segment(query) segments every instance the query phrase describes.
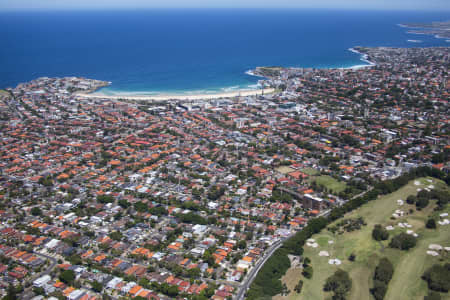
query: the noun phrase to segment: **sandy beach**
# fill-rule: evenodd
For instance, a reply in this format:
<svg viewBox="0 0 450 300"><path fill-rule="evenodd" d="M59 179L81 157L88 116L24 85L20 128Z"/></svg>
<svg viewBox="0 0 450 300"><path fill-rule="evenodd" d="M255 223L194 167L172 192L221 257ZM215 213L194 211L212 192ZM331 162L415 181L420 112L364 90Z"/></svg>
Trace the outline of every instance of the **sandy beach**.
<svg viewBox="0 0 450 300"><path fill-rule="evenodd" d="M159 101L174 100L184 100L188 101L195 100L204 100L224 98L230 98L240 96L242 97L273 93L276 90L272 88L266 88L262 90L244 90L229 92L213 94L207 94L185 95L175 95L177 94L169 95L128 95L124 94L118 95L109 95L98 93L88 94L90 93L76 93L76 96L82 98L110 99L116 99L139 100Z"/></svg>

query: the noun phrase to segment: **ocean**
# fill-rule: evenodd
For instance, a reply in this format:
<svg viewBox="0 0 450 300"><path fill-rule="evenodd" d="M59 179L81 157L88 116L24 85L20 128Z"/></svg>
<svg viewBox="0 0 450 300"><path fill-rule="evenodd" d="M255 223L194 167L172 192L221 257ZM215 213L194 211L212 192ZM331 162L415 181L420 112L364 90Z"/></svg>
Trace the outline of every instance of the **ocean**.
<svg viewBox="0 0 450 300"><path fill-rule="evenodd" d="M7 12L0 13L0 88L10 87L43 76L53 77L76 76L111 81L112 85L100 91L106 94L181 94L210 93L255 88L259 78L246 74L247 70L260 66L282 66L323 68L348 67L364 64L359 55L348 50L354 46L428 47L433 46L450 46L450 42L430 36L408 34L406 28L399 27L398 23L444 21L450 19L449 13L435 12L410 12L315 10L258 10L242 9L238 10L182 9L176 10L111 11Z"/></svg>

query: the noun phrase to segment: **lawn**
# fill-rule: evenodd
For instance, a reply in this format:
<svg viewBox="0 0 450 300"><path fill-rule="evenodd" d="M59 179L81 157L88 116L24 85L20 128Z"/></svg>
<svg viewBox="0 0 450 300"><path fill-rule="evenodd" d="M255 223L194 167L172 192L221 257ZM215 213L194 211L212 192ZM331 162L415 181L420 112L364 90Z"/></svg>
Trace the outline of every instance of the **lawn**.
<svg viewBox="0 0 450 300"><path fill-rule="evenodd" d="M435 243L445 246L450 246L450 226L438 226L438 230L429 230L425 228L425 223L429 215L439 213L433 211L435 204L433 200L425 210L414 212L396 220L391 219L392 214L397 208L406 212L416 207L408 205L398 206L397 199L405 200L409 195L416 194L418 188L423 188L430 184L426 179L421 179L419 187L412 182L395 192L368 203L356 210L346 215L345 218L352 218L363 217L367 225L358 230L341 234L334 234L325 229L320 233L313 236L319 246L315 248L305 246L304 256L311 259L314 272L313 278L309 280L304 278L304 285L301 295L292 292L289 296L281 299L331 299L331 294L323 293L323 286L326 278L333 274L339 268L346 270L350 275L353 281L353 286L348 298L357 300L364 299L373 299L369 292L372 282L373 272L380 258L385 256L389 258L395 267L394 275L390 283L385 299L399 300L404 299L423 299L427 291L426 283L420 277L425 269L439 261L439 258L425 255L429 244ZM407 222L412 225L412 230L420 235L416 247L407 252L389 248L388 241L382 242L377 242L372 239L371 232L375 224L390 225L395 225L400 222ZM329 258L339 258L342 262L342 266L328 265ZM407 229L397 228L390 232L390 237ZM328 251L331 257L318 257L319 251ZM448 189L444 183L433 180L433 185ZM348 260L349 254L356 254L356 259L353 263ZM289 281L297 282L301 278L296 278ZM446 212L450 211L447 205ZM446 257L447 262L450 257Z"/></svg>
<svg viewBox="0 0 450 300"><path fill-rule="evenodd" d="M346 186L346 182L339 181L332 177L327 175L321 175L323 176L313 177L312 176L311 181L315 181L317 185L319 185L329 190L333 193L337 194L345 190Z"/></svg>
<svg viewBox="0 0 450 300"><path fill-rule="evenodd" d="M319 174L321 173L317 170L312 168L305 168L301 169L301 171L302 172L310 176L320 175Z"/></svg>

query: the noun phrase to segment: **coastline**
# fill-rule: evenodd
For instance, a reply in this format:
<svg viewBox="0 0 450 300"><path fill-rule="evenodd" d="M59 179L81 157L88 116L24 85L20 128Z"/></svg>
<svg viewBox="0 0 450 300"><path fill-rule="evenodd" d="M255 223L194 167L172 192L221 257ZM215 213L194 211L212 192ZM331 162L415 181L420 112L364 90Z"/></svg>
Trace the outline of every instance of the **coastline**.
<svg viewBox="0 0 450 300"><path fill-rule="evenodd" d="M369 68L377 65L373 62L369 60L369 58L367 54L362 53L354 48L353 47L348 49L349 51L360 55L361 56L360 60L366 63L366 65L356 65L351 67L343 68L341 69L349 69L356 70L364 68Z"/></svg>
<svg viewBox="0 0 450 300"><path fill-rule="evenodd" d="M231 92L227 92L211 94L195 94L191 95L179 94L172 94L150 95L109 95L98 93L93 94L87 93L82 93L80 92L73 94L77 97L83 98L104 99L113 99L120 100L118 99L135 100L164 101L171 100L183 100L187 101L198 100L207 100L225 98L253 96L258 96L264 94L264 95L273 93L276 90L273 88L264 88L266 89L250 90L238 90Z"/></svg>
<svg viewBox="0 0 450 300"><path fill-rule="evenodd" d="M137 95L133 92L109 95L104 93L98 92L103 86L92 91L86 92L78 92L74 93L75 97L97 99L113 99L118 100L122 99L129 100L163 101L174 100L182 100L186 101L201 100L209 100L225 98L256 96L270 94L275 92L275 88L253 89L245 89L212 93L186 94L159 94L153 95L149 94ZM339 69L356 70L373 67L377 64L371 61L370 62L368 55L361 52L352 47L347 50L362 56L359 59L367 64L356 65L348 67L337 68ZM249 70L245 72L245 74L252 76L268 79L266 77L255 73L254 70ZM107 85L111 85L110 81Z"/></svg>

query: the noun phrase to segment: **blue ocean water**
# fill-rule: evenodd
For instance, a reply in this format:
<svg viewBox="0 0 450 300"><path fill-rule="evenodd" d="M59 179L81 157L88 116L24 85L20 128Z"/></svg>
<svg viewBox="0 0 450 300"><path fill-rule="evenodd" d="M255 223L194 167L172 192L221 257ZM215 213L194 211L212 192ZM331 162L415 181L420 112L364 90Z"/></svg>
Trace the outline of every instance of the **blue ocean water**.
<svg viewBox="0 0 450 300"><path fill-rule="evenodd" d="M358 55L347 50L354 46L385 46L408 47L450 46L447 41L430 36L406 34L407 29L399 27L398 23L442 21L450 19L449 12L409 12L310 10L157 10L135 11L17 12L0 13L0 87L9 87L42 76L83 76L112 82L111 86L101 91L105 93L190 93L227 90L252 87L259 79L244 72L257 66L338 67L346 67L363 64ZM422 40L422 43L410 43L409 39Z"/></svg>

